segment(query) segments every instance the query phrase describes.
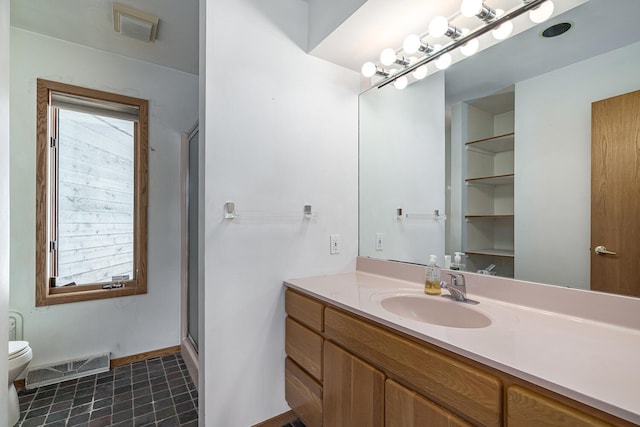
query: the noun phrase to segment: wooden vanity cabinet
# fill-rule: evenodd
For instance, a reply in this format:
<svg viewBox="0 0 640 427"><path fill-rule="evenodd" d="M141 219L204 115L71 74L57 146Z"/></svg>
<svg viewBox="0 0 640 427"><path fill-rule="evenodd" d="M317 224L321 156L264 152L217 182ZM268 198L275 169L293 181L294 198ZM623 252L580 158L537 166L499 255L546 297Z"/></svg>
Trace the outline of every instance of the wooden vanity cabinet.
<svg viewBox="0 0 640 427"><path fill-rule="evenodd" d="M551 426L606 426L627 427L633 424L507 374L344 311L288 289L286 293L286 332L285 395L289 405L308 427L383 427L423 427L506 426L510 427Z"/></svg>
<svg viewBox="0 0 640 427"><path fill-rule="evenodd" d="M321 303L311 298L289 290L287 290L285 294L285 310L288 316L296 320L310 329L321 333L324 329L324 305Z"/></svg>
<svg viewBox="0 0 640 427"><path fill-rule="evenodd" d="M323 315L324 305L312 299L297 293L287 290L285 296L285 308L288 315L285 324L285 348L287 355L285 362L285 397L290 407L303 421L307 427L323 427L323 385L323 349L324 339L322 335L324 320Z"/></svg>
<svg viewBox="0 0 640 427"><path fill-rule="evenodd" d="M323 423L322 402L323 398L322 389L322 385L316 381L294 362L291 358L287 357L285 361L285 397L289 405L295 414L302 419L307 427L322 427Z"/></svg>
<svg viewBox="0 0 640 427"><path fill-rule="evenodd" d="M287 316L285 327L285 332L286 336L285 347L286 354L315 379L322 382L323 353L323 344L324 340L322 336L310 330L291 318Z"/></svg>
<svg viewBox="0 0 640 427"><path fill-rule="evenodd" d="M513 386L508 388L507 395L507 419L509 427L530 427L534 426L545 427L551 425L555 426L578 427L599 427L612 425L580 411L534 392L518 386Z"/></svg>
<svg viewBox="0 0 640 427"><path fill-rule="evenodd" d="M421 427L425 426L434 427L471 427L472 425L423 397L414 391L410 390L391 380L387 380L385 388L385 427Z"/></svg>
<svg viewBox="0 0 640 427"><path fill-rule="evenodd" d="M323 409L325 426L338 427L362 426L375 427L384 427L384 389L385 375L380 371L334 344L325 340L324 349L325 374L323 386Z"/></svg>
<svg viewBox="0 0 640 427"><path fill-rule="evenodd" d="M432 350L361 319L357 319L343 312L328 307L325 311L325 337L344 346L354 354L368 361L383 370L387 376L407 384L415 391L477 424L485 426L502 426L502 385L497 378L473 367Z"/></svg>

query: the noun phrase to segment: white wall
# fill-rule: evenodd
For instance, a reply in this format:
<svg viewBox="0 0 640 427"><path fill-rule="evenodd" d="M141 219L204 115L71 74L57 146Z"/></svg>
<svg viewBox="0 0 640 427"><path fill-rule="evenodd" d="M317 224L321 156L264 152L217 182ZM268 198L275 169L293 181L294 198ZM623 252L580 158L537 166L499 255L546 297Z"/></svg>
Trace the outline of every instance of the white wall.
<svg viewBox="0 0 640 427"><path fill-rule="evenodd" d="M437 255L441 266L444 260L445 221L436 221L429 219L396 218L396 208L402 208L404 214L433 214L434 209L446 215L445 196L445 127L444 73L440 72L399 91L392 84L380 89L372 89L360 96L359 112L360 128L359 166L360 170L360 194L359 252L361 256L405 261L426 264L431 254ZM376 236L379 232L383 234L383 250L376 250Z"/></svg>
<svg viewBox="0 0 640 427"><path fill-rule="evenodd" d="M120 357L179 344L180 318L180 195L179 154L180 134L190 128L198 117L198 77L169 69L46 37L14 28L11 33L11 307L24 313L25 338L30 342L34 352L32 366L110 350L112 357ZM148 294L144 295L35 308L35 183L36 81L37 77L148 99L150 103L149 132L149 152L148 271Z"/></svg>
<svg viewBox="0 0 640 427"><path fill-rule="evenodd" d="M466 223L464 217L464 213L466 210L467 188L464 180L466 176L467 164L467 157L464 150L464 144L468 139L468 129L469 105L463 102L459 102L451 106L450 135L450 148L451 152L450 157L450 204L448 207L447 229L449 233L448 252L450 254L462 251L462 242L465 241L466 233Z"/></svg>
<svg viewBox="0 0 640 427"><path fill-rule="evenodd" d="M640 71L640 42L516 84L515 117L516 148L515 153L516 178L515 183L515 274L519 279L588 289L590 270L589 258L590 236L590 198L591 102L640 89L638 78Z"/></svg>
<svg viewBox="0 0 640 427"><path fill-rule="evenodd" d="M3 59L0 63L0 348L4 348L8 339L8 317L10 277L9 268L10 230L9 205L10 201L9 168L10 164L9 151L9 73L9 62ZM9 0L0 0L0 58L8 58L10 50L9 40L10 28ZM3 384L7 384L8 366L8 359L0 356L0 405L4 405L7 400L7 389ZM8 421L3 407L0 417L0 427L5 426Z"/></svg>
<svg viewBox="0 0 640 427"><path fill-rule="evenodd" d="M201 406L206 408L206 426L246 427L288 410L284 397L284 305L282 281L287 278L340 272L354 268L357 246L357 97L360 79L358 74L308 55L299 46L306 45L307 23L307 3L302 0L211 0L206 3L206 19L205 208L205 317L203 326L206 349L204 356L206 375ZM253 210L267 213L289 211L302 213L303 204L310 203L318 215L316 224L233 223L223 219L223 204L234 200L237 210ZM341 234L343 251L338 255L329 255L329 234Z"/></svg>
<svg viewBox="0 0 640 427"><path fill-rule="evenodd" d="M307 51L311 51L361 6L367 1L365 0L308 0L309 8L308 21L309 25L308 30L308 38Z"/></svg>

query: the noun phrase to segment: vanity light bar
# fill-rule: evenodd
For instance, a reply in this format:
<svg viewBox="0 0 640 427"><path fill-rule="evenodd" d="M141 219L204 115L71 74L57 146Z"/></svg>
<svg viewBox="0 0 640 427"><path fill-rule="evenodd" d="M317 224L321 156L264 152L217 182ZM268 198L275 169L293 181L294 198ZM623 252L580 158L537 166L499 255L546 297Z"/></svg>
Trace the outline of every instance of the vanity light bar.
<svg viewBox="0 0 640 427"><path fill-rule="evenodd" d="M484 4L483 3L482 8L480 13L475 16L480 19L485 23L489 23L497 17L497 13L496 10Z"/></svg>
<svg viewBox="0 0 640 427"><path fill-rule="evenodd" d="M483 35L505 23L539 6L547 0L532 0L526 3L521 6L503 15L470 33L454 40L441 49L402 69L398 70L398 72L384 79L376 84L377 89L381 89L399 78L408 74L414 71L421 66L425 65L454 50L468 42Z"/></svg>

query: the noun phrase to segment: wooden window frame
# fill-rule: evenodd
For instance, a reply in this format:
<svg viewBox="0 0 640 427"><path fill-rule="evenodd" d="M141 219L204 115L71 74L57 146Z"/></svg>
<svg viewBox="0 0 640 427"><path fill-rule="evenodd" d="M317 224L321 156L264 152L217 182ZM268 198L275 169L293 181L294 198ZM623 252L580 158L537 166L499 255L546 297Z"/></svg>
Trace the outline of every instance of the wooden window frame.
<svg viewBox="0 0 640 427"><path fill-rule="evenodd" d="M95 90L42 79L37 79L36 210L36 306L43 306L143 294L147 293L147 220L148 198L148 101L141 99ZM50 138L50 120L54 119L50 107L52 92L64 93L98 100L134 106L139 109L139 119L134 125L134 279L121 282L124 286L120 288L103 289L104 283L64 287L51 287L50 283L52 260L50 245L52 226L56 220L51 212L51 204L58 200L52 200L50 186L55 176L54 166L50 166L49 142Z"/></svg>

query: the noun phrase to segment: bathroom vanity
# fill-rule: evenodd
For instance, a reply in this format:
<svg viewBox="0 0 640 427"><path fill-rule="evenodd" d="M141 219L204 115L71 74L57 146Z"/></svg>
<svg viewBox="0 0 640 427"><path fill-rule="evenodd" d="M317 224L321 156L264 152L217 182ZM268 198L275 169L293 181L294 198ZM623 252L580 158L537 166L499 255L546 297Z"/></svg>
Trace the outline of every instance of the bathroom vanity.
<svg viewBox="0 0 640 427"><path fill-rule="evenodd" d="M367 426L550 426L631 426L640 424L640 373L634 360L640 352L640 331L637 299L551 287L532 286L528 283L465 273L469 296L481 303L473 307L444 298L425 296L421 284L424 267L359 257L357 270L352 273L286 281L286 399L293 410L309 427L362 425ZM456 311L448 320L449 311Z"/></svg>

